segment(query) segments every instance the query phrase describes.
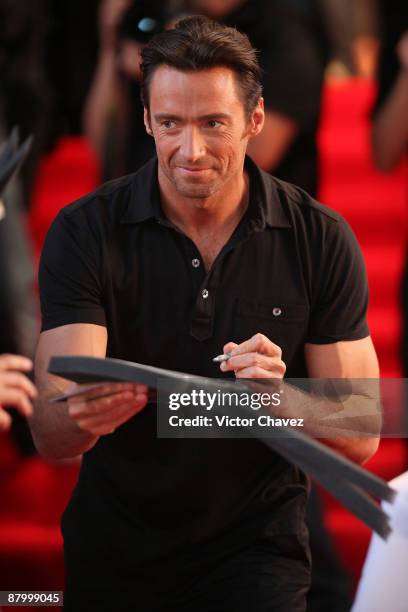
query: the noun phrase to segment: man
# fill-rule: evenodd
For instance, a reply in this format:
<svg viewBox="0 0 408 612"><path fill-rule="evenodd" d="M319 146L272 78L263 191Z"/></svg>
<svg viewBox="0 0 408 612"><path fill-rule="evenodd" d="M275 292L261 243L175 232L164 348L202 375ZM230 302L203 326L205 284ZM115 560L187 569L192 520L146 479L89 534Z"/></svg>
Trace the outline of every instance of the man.
<svg viewBox="0 0 408 612"><path fill-rule="evenodd" d="M325 72L334 46L329 27L327 1L301 0L188 0L187 5L193 11L204 14L246 34L258 52L258 60L261 67L265 116L263 129L257 137L249 140L247 152L256 164L273 175L304 189L313 197L317 197L319 186L319 172L317 134ZM306 519L313 562L312 582L308 595L308 612L318 612L327 608L334 612L346 612L351 606L351 580L337 555L333 541L325 527L323 516L323 509L318 488L312 486L309 497Z"/></svg>
<svg viewBox="0 0 408 612"><path fill-rule="evenodd" d="M334 40L330 33L327 1L301 0L188 0L187 5L192 11L204 14L246 34L258 52L258 58L262 71L263 96L265 115L263 129L257 136L249 141L247 152L256 164L273 175L304 189L313 197L317 197L319 185L317 133L320 116L321 96L327 64L334 49ZM333 541L324 525L322 505L318 488L312 487L310 492L306 518L313 561L312 583L308 595L308 612L318 612L327 608L334 612L347 612L351 605L351 580L337 555Z"/></svg>
<svg viewBox="0 0 408 612"><path fill-rule="evenodd" d="M63 210L52 226L44 248L40 272L43 324L36 359L36 372L42 400L37 403L32 428L37 447L45 456L66 457L84 453L80 479L61 523L65 542L66 582L65 609L130 610L227 611L303 610L311 572L303 517L308 485L303 474L255 440L156 439L156 406L147 403L147 389L144 385L106 384L116 395L93 401L89 395L60 406L47 405L47 397L66 388L68 383L45 373L52 354L108 356L210 376L223 374L211 359L222 350L233 350L225 375L248 378L317 377L377 377L379 368L365 320L367 293L363 264L353 235L340 217L315 202L304 192L261 172L245 154L248 142L262 130L264 115L259 68L254 51L245 35L201 17L182 20L176 28L158 36L143 49L143 93L146 129L155 139L158 156L137 173L111 183ZM329 444L360 463L376 451L377 438L326 440Z"/></svg>

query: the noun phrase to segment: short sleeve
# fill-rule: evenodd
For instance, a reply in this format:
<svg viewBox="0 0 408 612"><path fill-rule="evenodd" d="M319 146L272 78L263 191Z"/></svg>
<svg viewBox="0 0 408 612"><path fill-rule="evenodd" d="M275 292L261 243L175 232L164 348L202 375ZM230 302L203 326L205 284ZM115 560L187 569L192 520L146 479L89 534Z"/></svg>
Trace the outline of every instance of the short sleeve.
<svg viewBox="0 0 408 612"><path fill-rule="evenodd" d="M79 208L72 214L67 214L64 209L60 212L52 224L48 232L40 260L39 275L39 284L42 319L42 331L69 324L78 323L91 323L106 326L106 319L102 301L102 269L100 253L95 237L89 226L89 221L83 211Z"/></svg>
<svg viewBox="0 0 408 612"><path fill-rule="evenodd" d="M314 254L315 268L318 272L308 334L306 342L317 344L327 344L341 341L361 339L370 335L366 319L368 303L368 284L364 260L358 243L352 231L344 220L340 217L338 221L333 221L327 226L319 248L321 252Z"/></svg>

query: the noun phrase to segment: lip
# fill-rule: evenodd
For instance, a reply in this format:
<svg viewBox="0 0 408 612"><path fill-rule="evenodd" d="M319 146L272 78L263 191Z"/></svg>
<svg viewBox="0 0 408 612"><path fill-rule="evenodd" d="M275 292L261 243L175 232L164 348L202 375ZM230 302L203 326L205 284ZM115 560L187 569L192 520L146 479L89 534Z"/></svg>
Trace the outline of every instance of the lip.
<svg viewBox="0 0 408 612"><path fill-rule="evenodd" d="M210 170L210 168L197 168L181 167L181 166L178 168L186 172L194 173L198 173Z"/></svg>

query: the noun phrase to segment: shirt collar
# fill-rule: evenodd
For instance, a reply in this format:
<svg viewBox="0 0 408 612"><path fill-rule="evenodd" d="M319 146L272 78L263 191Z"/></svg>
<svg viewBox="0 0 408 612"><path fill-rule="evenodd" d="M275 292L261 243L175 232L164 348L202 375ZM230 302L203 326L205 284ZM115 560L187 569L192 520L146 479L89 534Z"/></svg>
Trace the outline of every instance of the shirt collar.
<svg viewBox="0 0 408 612"><path fill-rule="evenodd" d="M158 162L155 156L134 174L131 188L130 197L120 219L122 223L139 223L153 218L162 219L163 215L160 202L160 198L157 178L158 170Z"/></svg>
<svg viewBox="0 0 408 612"><path fill-rule="evenodd" d="M266 227L277 228L288 228L292 227L290 220L285 210L284 205L285 199L280 181L258 167L250 157L246 155L245 162L245 168L249 175L250 191L250 196L248 209L246 217L255 230L262 230Z"/></svg>
<svg viewBox="0 0 408 612"><path fill-rule="evenodd" d="M249 175L250 191L249 204L245 218L255 230L262 230L267 226L273 228L291 228L291 223L283 205L284 199L280 182L269 174L263 171L254 163L250 157L246 155L245 162L245 168ZM121 217L121 223L139 223L154 218L159 221L165 220L161 206L157 176L158 172L158 162L156 156L134 174L131 190L131 196Z"/></svg>

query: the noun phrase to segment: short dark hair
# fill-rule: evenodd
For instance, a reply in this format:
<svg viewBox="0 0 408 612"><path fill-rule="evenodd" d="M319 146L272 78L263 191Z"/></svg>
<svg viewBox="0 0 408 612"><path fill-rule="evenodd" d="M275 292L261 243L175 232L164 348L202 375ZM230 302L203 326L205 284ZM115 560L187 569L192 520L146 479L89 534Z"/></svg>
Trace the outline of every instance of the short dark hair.
<svg viewBox="0 0 408 612"><path fill-rule="evenodd" d="M142 60L141 66L142 72L141 97L144 106L149 109L149 87L154 71L163 64L185 72L199 71L221 66L229 68L235 73L247 116L249 117L262 95L262 87L261 82L262 72L257 59L257 52L252 46L247 36L234 28L225 26L201 15L184 18L178 22L175 28L154 36L141 52Z"/></svg>

